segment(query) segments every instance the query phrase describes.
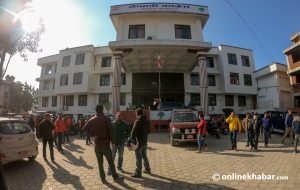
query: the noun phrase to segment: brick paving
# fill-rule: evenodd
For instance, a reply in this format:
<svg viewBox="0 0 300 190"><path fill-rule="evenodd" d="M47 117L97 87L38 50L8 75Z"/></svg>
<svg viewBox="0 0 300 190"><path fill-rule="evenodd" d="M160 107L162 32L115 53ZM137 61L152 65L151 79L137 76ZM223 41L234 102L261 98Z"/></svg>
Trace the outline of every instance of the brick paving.
<svg viewBox="0 0 300 190"><path fill-rule="evenodd" d="M96 158L93 150L93 146L86 146L84 140L80 139L76 136L71 136L72 142L64 145L65 154L61 155L55 148L55 157L57 164L44 161L41 154L42 146L39 146L40 153L36 161L30 162L26 160L14 162L6 165L4 168L8 185L10 190L36 190L77 189L95 190L102 189L168 189L172 190L199 189L296 189L300 187L300 154L293 154L293 148L288 138L285 145L280 144L280 135L273 135L270 141L270 148L262 148L262 139L260 142L260 151L256 152L251 151L245 145L244 134L238 134L238 152L227 150L229 146L229 136L222 136L220 140L213 137L208 137L209 151L197 155L195 143L185 143L179 146L174 147L170 146L168 134L152 134L149 136L148 151L148 155L152 171L152 175L143 174L143 178L139 179L130 178L130 174L135 170L135 154L126 149L124 157L124 170L127 172L121 175L125 178L124 183L114 183L110 175L106 177L110 184L103 185L100 180ZM215 173L224 174L229 174L233 173L242 174L252 173L259 174L261 173L273 175L287 176L290 178L286 181L264 180L251 180L213 181L211 176ZM108 165L105 161L105 169ZM48 152L48 159L50 160Z"/></svg>

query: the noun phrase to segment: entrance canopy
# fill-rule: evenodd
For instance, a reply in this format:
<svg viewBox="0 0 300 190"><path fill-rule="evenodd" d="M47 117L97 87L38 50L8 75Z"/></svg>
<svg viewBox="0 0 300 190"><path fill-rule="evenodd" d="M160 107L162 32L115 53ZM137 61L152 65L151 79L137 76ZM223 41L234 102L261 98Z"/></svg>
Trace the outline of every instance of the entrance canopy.
<svg viewBox="0 0 300 190"><path fill-rule="evenodd" d="M124 68L129 72L136 73L145 73L158 72L157 60L159 54L161 62L161 72L168 73L184 73L190 71L194 66L197 61L196 58L196 53L200 51L203 52L203 51L207 52L211 47L211 43L182 40L141 40L126 40L122 41L114 41L109 43L109 46L112 51L123 51L123 56L122 63Z"/></svg>

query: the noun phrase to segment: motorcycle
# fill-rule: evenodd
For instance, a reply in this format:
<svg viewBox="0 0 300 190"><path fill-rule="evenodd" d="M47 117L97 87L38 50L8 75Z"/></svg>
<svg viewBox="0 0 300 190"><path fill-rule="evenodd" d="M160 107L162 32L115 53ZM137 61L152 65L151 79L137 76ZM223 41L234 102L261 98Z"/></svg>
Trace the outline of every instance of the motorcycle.
<svg viewBox="0 0 300 190"><path fill-rule="evenodd" d="M220 138L220 134L219 129L217 125L215 125L215 123L210 120L208 121L206 121L207 131L210 136L214 136L215 134L216 138L220 139L218 138Z"/></svg>

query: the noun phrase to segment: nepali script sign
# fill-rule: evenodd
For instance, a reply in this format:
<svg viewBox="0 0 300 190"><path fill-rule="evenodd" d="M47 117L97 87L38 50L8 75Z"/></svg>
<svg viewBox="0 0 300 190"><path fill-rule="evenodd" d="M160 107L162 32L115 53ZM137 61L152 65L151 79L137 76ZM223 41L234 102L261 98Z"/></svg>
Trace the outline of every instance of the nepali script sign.
<svg viewBox="0 0 300 190"><path fill-rule="evenodd" d="M177 3L138 3L136 4L131 4L121 5L111 6L111 9L110 14L113 15L119 14L136 13L145 13L149 12L156 13L162 12L167 13L165 12L176 13L199 14L204 15L208 15L208 7L206 6L196 5Z"/></svg>

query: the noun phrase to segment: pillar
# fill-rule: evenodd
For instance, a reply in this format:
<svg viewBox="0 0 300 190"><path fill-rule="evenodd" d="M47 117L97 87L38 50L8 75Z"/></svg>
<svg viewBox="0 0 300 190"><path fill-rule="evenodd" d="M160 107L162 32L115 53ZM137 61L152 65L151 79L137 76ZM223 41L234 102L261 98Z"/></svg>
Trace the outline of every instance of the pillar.
<svg viewBox="0 0 300 190"><path fill-rule="evenodd" d="M121 74L122 56L123 58L122 53L114 53L113 56L114 63L113 74L112 92L112 113L115 114L119 111L120 111L120 94L121 78Z"/></svg>
<svg viewBox="0 0 300 190"><path fill-rule="evenodd" d="M208 115L209 114L208 107L208 89L207 76L206 59L206 53L198 52L197 59L199 67L200 86L200 98L202 110L204 115Z"/></svg>

